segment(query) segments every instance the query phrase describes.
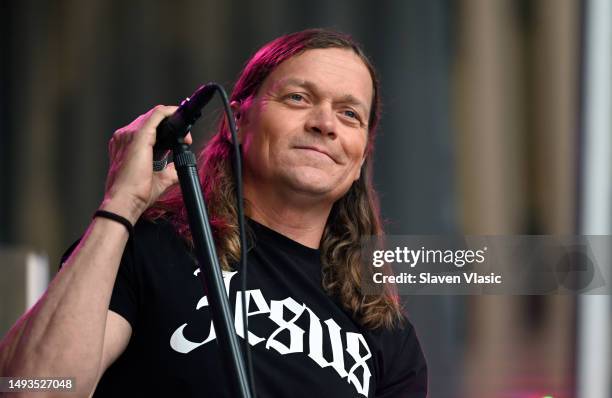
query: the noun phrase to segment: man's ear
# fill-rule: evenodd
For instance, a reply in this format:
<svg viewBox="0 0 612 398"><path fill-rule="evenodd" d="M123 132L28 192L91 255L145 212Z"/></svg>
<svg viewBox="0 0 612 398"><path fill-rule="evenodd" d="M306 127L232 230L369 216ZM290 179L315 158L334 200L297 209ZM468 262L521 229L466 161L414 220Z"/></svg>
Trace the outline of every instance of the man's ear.
<svg viewBox="0 0 612 398"><path fill-rule="evenodd" d="M240 107L241 103L238 101L234 101L236 100L232 101L231 100L230 106L235 117L240 114Z"/></svg>
<svg viewBox="0 0 612 398"><path fill-rule="evenodd" d="M231 109L235 120L236 126L238 126L238 123L242 115L242 111L241 102L237 101L232 101L230 104Z"/></svg>
<svg viewBox="0 0 612 398"><path fill-rule="evenodd" d="M234 117L234 121L235 123L237 136L240 143L242 143L242 133L240 127L240 121L242 114L241 103L238 101L232 101L230 104L231 109Z"/></svg>

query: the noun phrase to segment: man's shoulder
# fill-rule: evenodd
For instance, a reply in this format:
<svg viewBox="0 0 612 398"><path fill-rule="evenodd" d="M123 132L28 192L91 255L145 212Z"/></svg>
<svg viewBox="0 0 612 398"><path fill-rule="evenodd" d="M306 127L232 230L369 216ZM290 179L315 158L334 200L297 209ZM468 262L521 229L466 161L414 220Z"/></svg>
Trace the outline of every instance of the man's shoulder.
<svg viewBox="0 0 612 398"><path fill-rule="evenodd" d="M166 219L160 218L154 220L141 217L135 225L135 229L134 242L137 247L143 247L150 251L155 251L164 247L171 247L182 250L186 247L184 239L178 234L175 225Z"/></svg>
<svg viewBox="0 0 612 398"><path fill-rule="evenodd" d="M382 328L369 335L374 335L375 352L380 380L377 389L379 395L384 397L402 395L411 392L416 397L425 397L427 389L427 364L418 338L414 327L406 315L402 313L401 322L391 328Z"/></svg>
<svg viewBox="0 0 612 398"><path fill-rule="evenodd" d="M414 328L412 324L403 310L402 310L399 316L391 326L380 327L370 331L370 334L374 337L380 340L392 340L396 341L399 339L413 338L414 334Z"/></svg>
<svg viewBox="0 0 612 398"><path fill-rule="evenodd" d="M176 234L174 225L166 219L162 218L152 219L141 217L137 222L134 227L136 236L139 238L151 238L160 236L167 235L171 236Z"/></svg>
<svg viewBox="0 0 612 398"><path fill-rule="evenodd" d="M407 350L411 351L416 346L420 348L419 340L415 328L403 311L400 318L392 326L386 327L382 327L375 329L371 329L366 332L374 346L376 351L388 359L397 357L398 355L402 355L403 351Z"/></svg>

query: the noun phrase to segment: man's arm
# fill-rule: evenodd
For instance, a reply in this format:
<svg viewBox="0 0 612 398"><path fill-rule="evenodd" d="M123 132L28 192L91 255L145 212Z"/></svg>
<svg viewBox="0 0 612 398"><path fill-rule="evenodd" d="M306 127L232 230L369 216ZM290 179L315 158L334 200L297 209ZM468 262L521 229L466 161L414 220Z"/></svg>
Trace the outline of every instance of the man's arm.
<svg viewBox="0 0 612 398"><path fill-rule="evenodd" d="M128 238L128 230L121 224L110 219L96 218L91 223L79 244L50 284L47 290L31 310L22 316L0 343L0 375L15 377L75 377L77 396L89 396L94 389L101 374L120 354L125 348L131 335L131 328L125 319L108 310L110 299L120 263ZM152 172L152 148L155 142L155 129L162 119L175 111L176 107L158 106L115 133L109 144L110 164L104 201L100 208L122 216L134 224L144 210L157 200L160 194L177 181L176 171L173 166L157 173Z"/></svg>
<svg viewBox="0 0 612 398"><path fill-rule="evenodd" d="M79 245L50 284L45 294L28 313L24 314L7 334L0 346L0 361L3 376L20 377L44 377L48 376L65 377L75 377L76 388L79 396L88 395L96 380L103 351L108 305L120 261L128 236L127 230L121 224L105 219L95 219ZM119 338L108 344L108 350L116 350L113 344L121 343ZM115 330L110 330L111 335L115 335Z"/></svg>

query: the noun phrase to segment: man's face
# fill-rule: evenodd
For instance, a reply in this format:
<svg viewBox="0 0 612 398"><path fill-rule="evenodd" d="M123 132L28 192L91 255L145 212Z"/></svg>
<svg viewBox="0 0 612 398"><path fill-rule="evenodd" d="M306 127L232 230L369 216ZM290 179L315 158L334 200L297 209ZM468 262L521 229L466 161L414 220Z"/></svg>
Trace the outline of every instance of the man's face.
<svg viewBox="0 0 612 398"><path fill-rule="evenodd" d="M367 141L368 121L373 93L373 84L369 71L361 59L352 50L332 48L308 50L283 62L264 81L258 93L249 103L243 104L238 110L240 114L239 125L244 154L245 168L245 182L256 189L274 189L333 202L345 194L353 182L359 178Z"/></svg>

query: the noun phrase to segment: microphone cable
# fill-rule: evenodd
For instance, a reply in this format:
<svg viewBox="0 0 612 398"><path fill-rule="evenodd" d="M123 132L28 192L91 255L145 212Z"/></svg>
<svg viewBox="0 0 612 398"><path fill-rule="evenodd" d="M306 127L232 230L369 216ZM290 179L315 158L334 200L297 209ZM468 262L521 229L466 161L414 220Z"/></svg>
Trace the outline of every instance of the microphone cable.
<svg viewBox="0 0 612 398"><path fill-rule="evenodd" d="M246 298L247 292L247 269L248 265L247 256L247 245L244 210L244 201L242 171L242 159L241 146L238 140L234 118L227 95L223 87L215 83L209 83L215 86L221 97L225 111L227 122L231 131L234 156L233 157L233 171L235 182L240 241L240 262L242 274L241 278L242 298L242 319L244 336L243 349L248 370L250 384L253 397L256 397L255 382L254 373L252 363L251 348L249 343L248 320L247 311L248 311Z"/></svg>

